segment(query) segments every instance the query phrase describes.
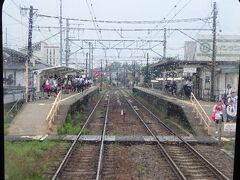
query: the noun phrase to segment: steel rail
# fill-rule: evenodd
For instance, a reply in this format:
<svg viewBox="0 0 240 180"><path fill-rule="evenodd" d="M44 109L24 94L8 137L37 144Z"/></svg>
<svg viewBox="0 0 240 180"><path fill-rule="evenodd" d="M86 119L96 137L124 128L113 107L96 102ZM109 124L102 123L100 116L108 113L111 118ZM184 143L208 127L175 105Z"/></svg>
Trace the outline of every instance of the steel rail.
<svg viewBox="0 0 240 180"><path fill-rule="evenodd" d="M84 124L76 138L69 149L64 158L60 164L57 170L52 178L52 180L55 180L58 176L60 172L66 163L69 157L72 152L73 148L79 139L82 134L83 131L86 126L91 118L92 118L93 114L98 106L103 97L104 97L105 93L104 93L99 100L90 114L88 118Z"/></svg>
<svg viewBox="0 0 240 180"><path fill-rule="evenodd" d="M104 143L106 131L106 129L108 118L109 104L110 100L110 96L107 95L108 99L107 109L105 115L104 125L103 132L101 138L101 142L100 153L98 162L98 166L97 171L96 180L100 180L101 178L102 163L103 159Z"/></svg>
<svg viewBox="0 0 240 180"><path fill-rule="evenodd" d="M148 126L140 116L133 106L132 105L127 99L124 94L123 94L121 90L120 91L123 95L125 98L127 102L131 107L135 113L144 125L145 127L152 136L154 137L158 144L161 150L166 158L166 159L171 166L172 170L175 172L179 179L187 180L187 179L174 161L170 156L162 145L160 141L157 137L151 130Z"/></svg>
<svg viewBox="0 0 240 180"><path fill-rule="evenodd" d="M213 173L218 177L220 176L221 178L225 180L229 180L229 178L227 177L219 170L213 165L205 158L196 150L187 142L180 136L179 136L166 125L154 114L138 100L127 92L125 91L127 93L136 101L146 110L155 118L157 119L159 123L160 123L167 128L170 132L181 140L191 152L193 152L198 159L199 157L206 166L207 164L207 166L211 171Z"/></svg>

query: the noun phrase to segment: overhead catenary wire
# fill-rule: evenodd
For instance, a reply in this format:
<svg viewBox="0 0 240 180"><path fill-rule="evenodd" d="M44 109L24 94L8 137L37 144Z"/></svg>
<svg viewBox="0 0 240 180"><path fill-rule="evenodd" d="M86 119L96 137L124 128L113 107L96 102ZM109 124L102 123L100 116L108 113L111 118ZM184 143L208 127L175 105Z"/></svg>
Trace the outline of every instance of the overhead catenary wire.
<svg viewBox="0 0 240 180"><path fill-rule="evenodd" d="M193 0L189 0L176 14L170 19L170 21L173 20L184 8ZM161 28L164 28L168 25L166 24L170 24L168 23L169 21ZM140 46L140 48L145 45L147 44L142 44L144 45ZM157 54L161 55L158 53L157 53ZM155 51L155 53L156 53L156 52Z"/></svg>
<svg viewBox="0 0 240 180"><path fill-rule="evenodd" d="M126 31L147 31L147 29L105 29L107 31L121 31L119 30ZM146 23L149 22L153 24L154 24L154 21L115 21L114 23L124 23L122 22L133 23L140 22L141 25L142 23L142 22ZM89 22L96 22L100 23L98 19L97 21L95 14L93 10L92 3L90 7L90 8L92 12L92 18L93 16L92 20L89 20ZM212 17L209 18L209 17L205 19L201 18L195 18L196 21L204 21L206 24L208 19L209 21ZM168 20L163 20L162 23L168 23L166 22L173 23L177 22L174 20L171 22L170 22L171 20L172 19ZM176 7L172 7L174 8L168 13L166 17L170 16L170 15ZM96 27L94 27L98 30L96 31L104 31L104 29L102 29L98 28L96 24ZM151 32L151 30L154 31L158 31L158 29L154 30L156 29L150 29ZM187 29L181 29L180 30L184 31ZM179 3L183 0L179 0L178 3ZM191 22L190 19L188 19L189 21L187 22ZM91 28L91 30L94 30L94 28ZM39 32L42 34L42 33L40 30ZM183 22L185 21L181 21L179 22ZM73 29L75 28L71 28L69 29ZM175 31L177 30L179 29L175 29ZM187 1L189 2L192 0ZM58 17L57 17L58 19L60 18ZM194 19L193 17L192 21ZM110 23L110 22L108 22L106 23ZM204 32L205 29L203 29ZM206 30L210 30L208 29L207 29ZM186 18L185 20L187 20ZM160 22L159 20L158 22ZM105 23L107 22L103 22ZM77 29L76 27L75 29ZM112 23L114 22L111 22ZM149 32L149 29L148 30Z"/></svg>
<svg viewBox="0 0 240 180"><path fill-rule="evenodd" d="M202 46L203 46L211 51L213 51L213 50L204 44L200 41L187 34L180 30L178 30L179 32L188 37L194 41L198 43Z"/></svg>
<svg viewBox="0 0 240 180"><path fill-rule="evenodd" d="M124 24L153 24L170 23L188 22L199 21L204 21L208 19L210 19L213 17L199 18L194 18L182 19L170 20L152 21L132 21L110 20L93 20L85 19L69 18L64 17L61 19L68 19L73 21L90 22L107 23ZM46 15L42 14L36 13L36 16L44 18L50 18L59 19L59 17L57 16Z"/></svg>
<svg viewBox="0 0 240 180"><path fill-rule="evenodd" d="M99 27L97 23L98 22L93 21L97 19L95 18L97 17L93 16L93 13L90 8L88 2L88 0L86 0L86 3L88 7L92 20L93 23L98 37L100 40L102 37L101 31L100 31L96 28ZM100 33L100 37L99 35Z"/></svg>
<svg viewBox="0 0 240 180"><path fill-rule="evenodd" d="M100 28L97 30L104 31L164 31L164 28L158 29L143 28L129 29L131 28L125 29L108 28ZM59 29L59 27L51 26L53 27L49 26L35 26L32 28L39 29ZM93 28L79 28L73 27L68 29L75 30L91 31L95 31L97 29ZM198 30L208 31L213 29L204 28L206 29L200 28L180 28L182 30L188 30L192 31L196 30L200 31ZM169 29L165 29L168 30L178 30L179 28L167 28Z"/></svg>
<svg viewBox="0 0 240 180"><path fill-rule="evenodd" d="M19 5L13 0L10 1L18 8L20 8L20 5Z"/></svg>
<svg viewBox="0 0 240 180"><path fill-rule="evenodd" d="M24 23L21 22L21 21L7 13L4 9L3 12L5 14L17 22L23 26L28 28L28 25Z"/></svg>

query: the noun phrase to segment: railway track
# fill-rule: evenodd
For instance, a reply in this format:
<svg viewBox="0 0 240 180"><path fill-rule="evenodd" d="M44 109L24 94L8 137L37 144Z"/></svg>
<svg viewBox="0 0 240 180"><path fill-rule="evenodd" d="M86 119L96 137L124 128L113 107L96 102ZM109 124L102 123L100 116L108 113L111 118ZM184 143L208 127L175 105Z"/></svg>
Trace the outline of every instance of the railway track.
<svg viewBox="0 0 240 180"><path fill-rule="evenodd" d="M106 132L107 117L109 105L109 96L104 94L99 100L92 111L82 128L81 130L67 152L53 176L52 179L88 179L99 179L101 169L102 165L102 160L104 145L104 136ZM101 138L101 142L97 142L93 144L80 142L79 141L80 136L82 135L86 127L90 126L89 125L89 121L95 116L94 114L97 108L100 104L100 101L102 104L103 99L105 100L104 104L106 108L104 124L102 125L104 130L103 130ZM99 124L96 126L99 127ZM105 99L104 98L105 95Z"/></svg>
<svg viewBox="0 0 240 180"><path fill-rule="evenodd" d="M145 130L143 125L136 118L134 114L126 108L124 108L128 106L127 103L124 98L120 93L118 90L113 90L112 97L110 102L109 113L109 117L110 121L108 123L107 135L129 136L140 136L147 135L147 133ZM122 115L121 113L122 110Z"/></svg>
<svg viewBox="0 0 240 180"><path fill-rule="evenodd" d="M107 95L103 95L96 105L86 121L77 137L72 144L60 164L52 179L94 179L98 180L103 179L152 179L153 177L157 179L228 179L225 175L218 170L211 164L191 146L180 137L173 132L156 116L137 100L125 92L117 90L109 92ZM140 144L105 142L105 135L123 135L149 135L155 138L157 144L152 144L140 143ZM91 135L100 135L100 140L92 141L80 141L79 138L83 133L85 128L89 129ZM156 135L172 135L182 141L179 143L161 143ZM120 114L121 108L123 108L128 117L124 120ZM131 134L131 129L134 132Z"/></svg>
<svg viewBox="0 0 240 180"><path fill-rule="evenodd" d="M122 91L124 96L129 105L133 110L144 125L148 132L155 138L158 143L160 152L163 154L178 178L181 179L229 179L206 159L199 153L188 143L181 138L181 137L176 134L169 128L156 116L147 108L140 102L132 96L130 96L126 91ZM149 116L152 116L168 130L170 134L177 137L182 142L171 144L164 144L159 141L157 137L158 132L155 127L149 125L148 121L146 119L147 116L140 113L135 108L140 106L145 109L145 111L149 113Z"/></svg>

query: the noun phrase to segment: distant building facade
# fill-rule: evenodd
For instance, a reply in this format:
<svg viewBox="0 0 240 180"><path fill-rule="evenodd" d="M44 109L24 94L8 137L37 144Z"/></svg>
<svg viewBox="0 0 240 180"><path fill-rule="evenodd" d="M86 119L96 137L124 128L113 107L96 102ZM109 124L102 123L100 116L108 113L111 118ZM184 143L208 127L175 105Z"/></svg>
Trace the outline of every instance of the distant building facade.
<svg viewBox="0 0 240 180"><path fill-rule="evenodd" d="M200 35L196 38L198 42L193 41L189 41L185 42L184 49L184 60L195 61L193 60L200 61L211 61L212 59L212 38L214 38L210 35ZM239 61L240 59L240 35L218 35L216 38L216 61Z"/></svg>
<svg viewBox="0 0 240 180"><path fill-rule="evenodd" d="M60 64L59 60L60 62L59 46L49 45L45 42L41 42L43 41L36 43L32 45L33 53L33 61L36 58L40 58L42 62L53 66L55 67L60 65ZM27 47L26 47L19 49L19 51L25 54L27 54Z"/></svg>

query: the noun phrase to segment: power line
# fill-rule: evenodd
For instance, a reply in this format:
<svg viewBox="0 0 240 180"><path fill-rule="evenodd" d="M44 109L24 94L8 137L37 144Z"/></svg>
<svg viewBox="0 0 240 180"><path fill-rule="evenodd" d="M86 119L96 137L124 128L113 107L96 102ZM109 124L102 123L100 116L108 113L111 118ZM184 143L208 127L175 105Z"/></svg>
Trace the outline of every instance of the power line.
<svg viewBox="0 0 240 180"><path fill-rule="evenodd" d="M11 0L12 3L18 8L19 8L21 7L17 4L16 4L14 0Z"/></svg>
<svg viewBox="0 0 240 180"><path fill-rule="evenodd" d="M7 12L3 10L4 15L5 14L20 24L28 28L28 25L21 22L21 21L7 13Z"/></svg>
<svg viewBox="0 0 240 180"><path fill-rule="evenodd" d="M170 24L168 23L174 19L174 17L176 17L189 3L193 0L189 0L176 14L170 19L170 21L167 21L167 23L161 28L165 28L167 24ZM142 46L139 47L141 47L145 45L144 43Z"/></svg>
<svg viewBox="0 0 240 180"><path fill-rule="evenodd" d="M177 6L182 0L179 0L176 4L175 6L174 4L174 6L165 17L164 19L168 17L171 13Z"/></svg>
<svg viewBox="0 0 240 180"><path fill-rule="evenodd" d="M86 0L86 3L88 7L92 20L93 23L98 37L100 40L102 37L101 31L97 30L97 25L99 28L98 23L96 26L97 21L96 23L96 17L93 17L93 14L89 6L88 1L89 0ZM98 32L99 34L100 32L100 38L99 36Z"/></svg>
<svg viewBox="0 0 240 180"><path fill-rule="evenodd" d="M194 41L198 43L202 46L203 46L211 51L214 51L212 49L207 46L196 39L187 34L180 30L177 30L180 32Z"/></svg>
<svg viewBox="0 0 240 180"><path fill-rule="evenodd" d="M175 17L187 6L184 6L181 10L176 13L170 20L166 21L165 25L161 28L165 28L170 22L171 21L173 21L174 17ZM177 7L177 6L181 1L182 0L178 1L176 5L175 5L173 9ZM167 17L163 18L165 21L166 18ZM149 36L149 35L150 34L146 35ZM170 13L167 15L168 16ZM156 35L156 34L155 33L155 35Z"/></svg>
<svg viewBox="0 0 240 180"><path fill-rule="evenodd" d="M101 31L164 31L164 28L160 29L146 29L142 28L134 29L121 29L107 28L98 29ZM95 31L97 29L93 28L77 28L73 27L68 29L75 30L91 31ZM59 29L59 27L43 26L34 26L34 28L41 29L39 28L46 29ZM202 29L190 28L183 28L180 30L191 30L189 31L198 30L209 31L213 29L206 29L200 28ZM172 30L174 31L179 29L174 28L176 29L172 28L174 29L165 29L168 30Z"/></svg>
<svg viewBox="0 0 240 180"><path fill-rule="evenodd" d="M154 40L146 39L148 40L141 39L135 40L137 39L100 39L102 40L96 39L70 39L70 41L111 41L109 42L113 41L117 42L115 41L124 42L164 42L161 40Z"/></svg>
<svg viewBox="0 0 240 180"><path fill-rule="evenodd" d="M171 20L175 17L188 5L192 0L190 0L176 13L171 19ZM165 27L168 23L164 26Z"/></svg>
<svg viewBox="0 0 240 180"><path fill-rule="evenodd" d="M187 22L200 21L204 21L208 19L210 19L213 17L200 18L196 18L182 19L170 20L152 21L125 21L107 20L93 20L83 19L71 18L67 18L63 17L62 19L68 19L73 21L90 22L107 23L125 24L155 24L168 23L172 23ZM44 18L50 18L59 19L59 17L57 16L53 16L41 14L36 13L36 16Z"/></svg>

